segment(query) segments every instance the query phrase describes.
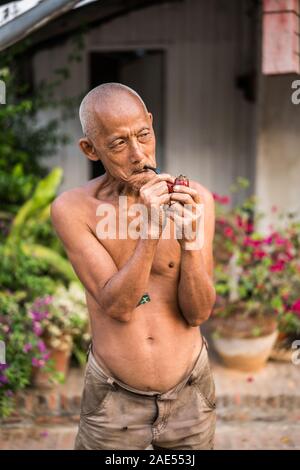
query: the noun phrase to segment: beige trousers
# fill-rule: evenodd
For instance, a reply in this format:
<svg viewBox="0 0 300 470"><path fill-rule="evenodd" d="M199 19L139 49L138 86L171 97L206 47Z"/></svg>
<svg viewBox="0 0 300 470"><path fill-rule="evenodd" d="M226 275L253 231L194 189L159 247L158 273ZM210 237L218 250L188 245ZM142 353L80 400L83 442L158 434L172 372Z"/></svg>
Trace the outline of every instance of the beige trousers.
<svg viewBox="0 0 300 470"><path fill-rule="evenodd" d="M213 449L216 418L215 407L215 387L208 359L206 339L204 339L202 349L192 370L184 380L165 393L140 391L131 387L108 375L90 352L86 369L79 427L74 449L81 450L140 450L145 449L151 445L155 449L192 450L205 449Z"/></svg>

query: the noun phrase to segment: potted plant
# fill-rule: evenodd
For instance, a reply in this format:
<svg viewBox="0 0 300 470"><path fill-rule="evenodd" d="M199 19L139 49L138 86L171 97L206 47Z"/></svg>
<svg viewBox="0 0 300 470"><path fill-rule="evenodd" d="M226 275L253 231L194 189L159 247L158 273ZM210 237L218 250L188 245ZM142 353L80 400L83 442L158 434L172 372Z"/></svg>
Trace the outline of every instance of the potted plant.
<svg viewBox="0 0 300 470"><path fill-rule="evenodd" d="M216 267L215 271L217 298L216 305L210 322L213 333L212 338L214 346L221 357L225 365L247 371L259 369L263 366L270 355L278 334L278 326L284 312L283 294L290 288L291 273L298 252L285 230L277 231L271 227L270 233L260 233L255 229L257 221L261 214L257 214L255 197L248 198L239 206L226 212L220 204L220 195L217 199L216 248L215 253Z"/></svg>
<svg viewBox="0 0 300 470"><path fill-rule="evenodd" d="M245 371L254 371L263 367L265 363L270 356L274 343L277 337L277 324L276 319L271 312L262 311L261 305L250 302L237 301L239 302L229 303L215 310L211 324L213 330L212 337L214 347L225 365L229 367Z"/></svg>
<svg viewBox="0 0 300 470"><path fill-rule="evenodd" d="M271 358L274 360L292 362L293 346L294 341L300 339L300 223L295 223L292 221L290 225L286 228L285 232L295 250L298 255L289 263L288 270L288 283L281 290L281 296L280 309L278 317L278 323L279 335L271 353Z"/></svg>
<svg viewBox="0 0 300 470"><path fill-rule="evenodd" d="M89 325L84 292L79 283L73 282L69 287L59 286L53 295L38 298L33 302L26 305L28 316L32 320L33 328L39 336L44 349L49 355L49 365L55 371L55 375L45 368L36 368L33 378L34 385L41 387L49 387L55 384L55 379L64 380L68 372L71 355L73 352L80 365L83 363L83 357L86 353L80 348L85 348L90 339L89 330Z"/></svg>

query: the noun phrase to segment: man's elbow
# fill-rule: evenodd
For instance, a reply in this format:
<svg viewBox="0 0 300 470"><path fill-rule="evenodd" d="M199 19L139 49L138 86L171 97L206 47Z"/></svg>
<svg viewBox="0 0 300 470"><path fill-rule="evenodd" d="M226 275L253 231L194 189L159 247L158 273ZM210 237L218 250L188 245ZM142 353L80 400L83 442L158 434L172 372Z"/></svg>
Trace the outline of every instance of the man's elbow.
<svg viewBox="0 0 300 470"><path fill-rule="evenodd" d="M103 308L103 306L102 305L102 310L107 316L116 321L123 323L128 323L132 318L132 312L128 310L117 308L114 306L112 306L108 308Z"/></svg>
<svg viewBox="0 0 300 470"><path fill-rule="evenodd" d="M132 318L132 313L130 312L123 312L117 311L119 312L110 312L109 314L110 318L111 318L121 323L129 323Z"/></svg>
<svg viewBox="0 0 300 470"><path fill-rule="evenodd" d="M207 321L210 316L211 312L211 308L210 310L206 310L201 312L201 316L189 319L188 322L189 326L194 327L198 327L202 324Z"/></svg>
<svg viewBox="0 0 300 470"><path fill-rule="evenodd" d="M192 318L190 318L188 322L190 326L194 327L198 327L202 324L208 320L212 312L215 302L216 298L214 293L214 295L209 303L207 307L201 309L201 311L200 315L198 315Z"/></svg>

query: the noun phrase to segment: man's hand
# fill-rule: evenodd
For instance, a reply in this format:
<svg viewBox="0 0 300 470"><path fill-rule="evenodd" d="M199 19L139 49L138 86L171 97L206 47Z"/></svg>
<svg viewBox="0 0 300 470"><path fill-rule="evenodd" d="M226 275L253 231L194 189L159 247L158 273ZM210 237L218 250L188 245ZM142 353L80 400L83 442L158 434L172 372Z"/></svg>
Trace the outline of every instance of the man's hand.
<svg viewBox="0 0 300 470"><path fill-rule="evenodd" d="M203 244L203 204L201 204L201 199L199 194L196 190L186 186L177 185L173 187L173 193L170 194L170 206L167 211L167 216L174 221L176 228L176 237L178 241L183 249L201 249Z"/></svg>
<svg viewBox="0 0 300 470"><path fill-rule="evenodd" d="M166 223L166 210L169 206L171 194L169 194L167 183L168 182L174 183L175 178L168 174L158 174L160 175L155 175L145 184L140 189L140 193L141 201L145 208L147 213L144 217L144 224L142 232L145 238L159 238L161 235Z"/></svg>

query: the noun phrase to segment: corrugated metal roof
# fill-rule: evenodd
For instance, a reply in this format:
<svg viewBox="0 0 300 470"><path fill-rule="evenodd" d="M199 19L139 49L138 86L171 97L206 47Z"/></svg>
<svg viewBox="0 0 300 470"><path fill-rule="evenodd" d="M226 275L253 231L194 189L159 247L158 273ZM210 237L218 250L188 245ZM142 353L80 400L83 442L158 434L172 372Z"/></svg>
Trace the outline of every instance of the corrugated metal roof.
<svg viewBox="0 0 300 470"><path fill-rule="evenodd" d="M20 15L28 11L34 7L43 0L17 0L19 1L6 2L0 6L0 27L16 18ZM83 0L77 4L74 8L78 8L93 2L97 0Z"/></svg>

